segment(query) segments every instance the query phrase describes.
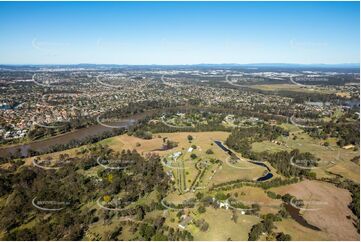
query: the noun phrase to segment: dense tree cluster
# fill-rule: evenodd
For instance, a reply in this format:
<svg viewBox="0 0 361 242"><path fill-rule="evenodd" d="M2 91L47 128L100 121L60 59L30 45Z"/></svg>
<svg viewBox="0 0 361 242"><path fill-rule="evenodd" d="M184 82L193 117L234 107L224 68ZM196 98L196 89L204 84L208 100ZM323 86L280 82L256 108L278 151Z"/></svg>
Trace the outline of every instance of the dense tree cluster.
<svg viewBox="0 0 361 242"><path fill-rule="evenodd" d="M251 241L255 241L259 239L262 234L265 234L269 236L266 238L274 238L269 240L291 240L291 236L287 234L282 233L276 233L276 234L272 231L275 227L274 222L283 220L281 216L277 214L267 214L262 216L262 221L259 223L254 225L249 233L249 237L248 240Z"/></svg>
<svg viewBox="0 0 361 242"><path fill-rule="evenodd" d="M251 145L252 143L257 142L268 140L270 141L275 139L281 135L289 136L288 132L281 128L281 127L269 125L265 123L256 127L242 128L234 129L226 141L226 145L231 148L238 152L242 153L244 157L252 158Z"/></svg>
<svg viewBox="0 0 361 242"><path fill-rule="evenodd" d="M291 184L296 183L300 180L299 179L295 177L294 178L286 179L282 179L278 177L271 180L260 182L250 181L252 180L239 179L227 182L216 184L218 185L213 185L210 189L210 191L225 191L230 190L244 186L249 186L260 187L264 189L268 189L273 187L277 187Z"/></svg>
<svg viewBox="0 0 361 242"><path fill-rule="evenodd" d="M360 137L360 124L357 115L351 112L346 112L343 116L336 120L336 119L330 122L322 123L321 127L317 128L309 128L305 129L312 137L320 139L325 139L331 137L337 138L337 144L341 147L351 144L354 145L359 145Z"/></svg>
<svg viewBox="0 0 361 242"><path fill-rule="evenodd" d="M308 169L303 169L299 166L314 167L317 166L317 159L310 153L300 153L299 150L294 150L290 152L282 151L274 153L266 152L256 153L252 151L251 146L252 142L258 142L266 140L273 140L282 135L288 136L288 132L279 127L265 124L260 127L242 128L233 130L232 132L226 141L227 146L230 147L236 151L242 153L242 156L255 160L265 160L270 162L277 170L281 174L287 177L303 177L314 178L315 174ZM305 161L304 163L298 166L297 165L293 165L292 160L299 161Z"/></svg>
<svg viewBox="0 0 361 242"><path fill-rule="evenodd" d="M304 153L300 153L297 149L290 152L285 151L275 152L277 153L264 152L257 154L257 158L260 159L269 161L273 167L275 167L279 173L287 177L306 177L310 179L315 179L315 174L306 167L312 168L318 166L318 161L312 154L308 152ZM303 161L300 163L297 161Z"/></svg>
<svg viewBox="0 0 361 242"><path fill-rule="evenodd" d="M108 198L114 199L121 193L127 195L122 197L121 204L130 204L149 193L156 192L161 197L165 195L168 189L169 179L160 163L159 156L151 155L144 158L135 151L124 151L120 153L115 153L105 146L95 145L79 151L76 159L69 163L63 163L62 169L54 170L46 170L36 167L22 166L12 171L5 171L0 173L1 187L0 197L6 201L0 208L0 229L5 232L2 239L13 240L81 240L90 225L101 219L105 221L110 220L115 214L100 208L88 210L87 205L100 198ZM125 209L118 212L116 216L127 216L132 215L142 220L147 212L162 208L159 204L153 202L149 204L130 208L124 205ZM116 160L117 164L105 163L109 166L126 164L126 169L117 170L111 169L98 169L98 178L81 175L83 169L87 170L99 166L97 162L98 156L107 161ZM47 209L56 209L61 208L61 210L51 212L39 209L32 205L34 204ZM22 225L32 222L32 226L22 228ZM117 232L111 238L122 232L119 227Z"/></svg>

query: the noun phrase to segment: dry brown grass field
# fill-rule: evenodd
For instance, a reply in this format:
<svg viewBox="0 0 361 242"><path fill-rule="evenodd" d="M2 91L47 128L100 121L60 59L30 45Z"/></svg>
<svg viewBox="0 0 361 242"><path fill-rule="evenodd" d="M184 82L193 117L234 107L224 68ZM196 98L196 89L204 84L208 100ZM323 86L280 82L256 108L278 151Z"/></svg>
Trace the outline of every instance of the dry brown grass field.
<svg viewBox="0 0 361 242"><path fill-rule="evenodd" d="M280 90L297 92L310 93L317 93L330 94L336 92L322 88L316 87L305 87L292 84L266 84L264 85L256 85L250 86L253 88L262 90L267 91L280 91Z"/></svg>
<svg viewBox="0 0 361 242"><path fill-rule="evenodd" d="M273 199L267 196L267 195L263 189L256 187L246 186L234 189L226 192L231 194L232 198L236 199L237 201L241 202L246 205L249 206L252 204L256 203L260 205L260 214L274 213L275 214L279 211L282 201L279 199Z"/></svg>
<svg viewBox="0 0 361 242"><path fill-rule="evenodd" d="M264 168L251 164L238 153L240 160L237 164L230 165L227 161L229 156L212 141L216 140L225 141L230 133L227 132L179 132L175 133L164 133L154 134L152 140L146 140L125 134L100 141L99 144L107 145L115 151L135 149L144 156L151 153L156 153L162 157L168 157L176 152L183 152L174 165L184 164L187 169L182 170L165 167L165 171L172 171L175 177L176 189L166 197L166 201L178 204L195 196L195 192L187 191L198 172L195 166L196 162L214 159L223 161L222 165L214 164L209 166L201 180L200 186L206 189L198 191L207 192L208 188L213 185L239 179L247 179L254 180L263 175ZM275 231L291 234L293 240L358 240L359 236L351 220L347 216L354 217L348 205L351 201L351 196L348 191L323 182L305 180L299 183L270 189L281 195L289 193L305 201L325 201L324 207L316 211L301 211L304 218L311 224L318 227L323 231L315 231L302 226L290 218L275 223L276 227ZM297 135L297 140L282 137L277 139L283 143L279 145L271 142L254 143L252 148L256 151L267 150L271 151L299 149L303 152L309 151L323 160L334 159L340 153L338 161L335 165L326 169L315 169L317 176L322 177L328 176L327 171L343 175L359 183L359 166L349 161L358 153L355 151L342 149L336 146L335 140L329 139L330 147L323 146L320 142L310 137L295 126L287 124L285 126L293 135ZM216 209L208 207L206 213L200 214L195 209L185 209L196 219L204 218L209 224L208 232L202 232L191 223L187 228L194 236L195 240L247 240L250 228L259 221L259 217L239 214L237 223L231 220L232 211L224 209ZM262 188L245 186L227 191L234 198L246 204L259 203L261 208L260 214L275 213L279 210L281 201L269 198ZM91 227L91 232L86 238L95 240L98 233L103 239L107 237L108 230L102 230L103 225L95 223ZM178 220L176 216L176 211L167 211L166 224L174 228L178 228ZM56 158L65 153L72 157L76 155L77 151L83 148L77 148L40 156L42 158L51 157ZM164 138L177 142L179 146L168 150L161 150ZM129 230L125 225L124 232L120 238L130 238ZM96 167L85 172L90 176L95 176L97 171ZM267 162L275 177L283 177ZM109 226L109 231L115 228L116 219ZM192 144L198 147L191 152L187 151ZM35 157L26 159L26 164L30 164ZM192 153L197 155L196 160L189 157ZM193 137L192 143L188 141L188 134ZM178 180L182 185L185 181L185 187L177 186ZM214 154L205 154L208 149L212 150ZM158 211L151 214L157 216L163 213ZM147 197L138 203L146 202Z"/></svg>
<svg viewBox="0 0 361 242"><path fill-rule="evenodd" d="M293 184L277 188L273 188L270 190L282 195L288 193L296 197L296 198L304 200L307 208L315 210L308 210L302 211L302 215L309 223L318 227L328 235L328 239L333 240L359 240L359 235L351 220L348 216L353 217L352 211L348 207L348 205L351 201L351 196L350 192L344 189L338 188L332 184L316 181L305 180L296 184Z"/></svg>

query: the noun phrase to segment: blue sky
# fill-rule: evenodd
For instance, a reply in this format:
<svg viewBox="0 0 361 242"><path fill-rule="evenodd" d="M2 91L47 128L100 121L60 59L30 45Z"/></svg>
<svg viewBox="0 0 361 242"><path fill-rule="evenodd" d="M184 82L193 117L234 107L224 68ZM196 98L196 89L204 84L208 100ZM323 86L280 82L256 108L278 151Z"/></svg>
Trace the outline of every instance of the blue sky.
<svg viewBox="0 0 361 242"><path fill-rule="evenodd" d="M360 25L359 2L149 2L0 2L0 64L74 64L78 63L129 64L186 64L209 63L302 63L306 64L319 63L359 63L360 43Z"/></svg>

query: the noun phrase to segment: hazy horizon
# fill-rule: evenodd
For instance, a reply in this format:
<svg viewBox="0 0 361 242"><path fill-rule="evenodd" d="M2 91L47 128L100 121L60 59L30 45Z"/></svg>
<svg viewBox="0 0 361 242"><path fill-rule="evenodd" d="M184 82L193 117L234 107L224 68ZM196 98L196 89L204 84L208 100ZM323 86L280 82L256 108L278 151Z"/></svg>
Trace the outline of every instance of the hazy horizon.
<svg viewBox="0 0 361 242"><path fill-rule="evenodd" d="M76 65L107 65L130 66L192 66L211 65L238 66L266 66L270 65L277 66L329 66L353 66L357 65L359 68L360 64L361 63L312 63L308 64L302 63L280 63L271 62L267 63L199 63L189 64L185 63L175 64L131 64L123 63L125 64L107 63L54 63L50 64L44 63L32 64L34 63L20 63L18 64L0 63L0 65L19 66L24 66L29 65L40 66L45 65L43 66L50 65L48 66L57 65L71 65L69 66Z"/></svg>

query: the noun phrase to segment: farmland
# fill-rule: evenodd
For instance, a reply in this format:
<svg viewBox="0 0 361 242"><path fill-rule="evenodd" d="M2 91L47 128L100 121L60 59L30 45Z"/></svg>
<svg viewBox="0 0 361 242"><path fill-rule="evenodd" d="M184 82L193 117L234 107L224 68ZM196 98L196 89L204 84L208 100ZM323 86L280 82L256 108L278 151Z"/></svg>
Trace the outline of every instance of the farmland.
<svg viewBox="0 0 361 242"><path fill-rule="evenodd" d="M218 68L172 67L125 67L121 69L110 67L48 72L35 66L33 71L0 71L2 78L6 80L2 91L7 98L3 100L0 147L0 240L155 240L159 241L220 240L359 240L359 210L359 87L353 84L359 82L359 76L353 69L331 72L323 70L311 72L307 69L276 70L272 67L257 69ZM31 83L20 81L29 78L29 73L41 76L55 86L43 88L40 77ZM67 118L60 127L59 121Z"/></svg>

